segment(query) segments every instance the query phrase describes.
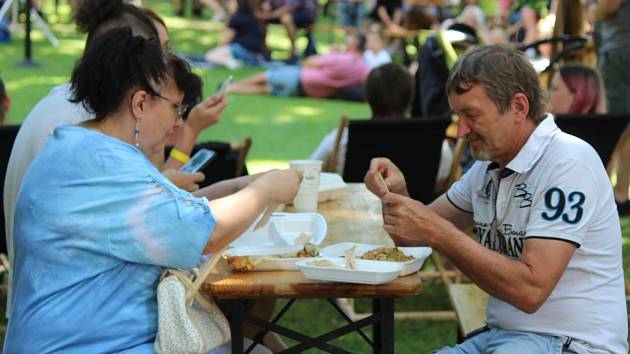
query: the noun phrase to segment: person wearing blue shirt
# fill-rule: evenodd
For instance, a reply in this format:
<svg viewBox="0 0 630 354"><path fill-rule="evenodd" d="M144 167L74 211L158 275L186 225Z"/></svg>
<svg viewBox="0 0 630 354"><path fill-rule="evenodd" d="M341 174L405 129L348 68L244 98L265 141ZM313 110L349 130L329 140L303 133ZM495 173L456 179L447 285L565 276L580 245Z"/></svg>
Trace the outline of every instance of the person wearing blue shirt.
<svg viewBox="0 0 630 354"><path fill-rule="evenodd" d="M235 194L211 201L199 196L213 194L203 190L194 195L179 189L164 177L147 158L182 122L182 116L187 107L181 103L191 81L198 80L185 62L161 48L158 42L133 35L128 28L111 30L97 38L78 63L72 74L73 101L83 103L96 117L78 125L57 127L44 148L29 167L18 196L15 219L15 263L12 275L15 288L4 349L4 353L45 353L50 352L95 353L99 352L152 353L157 327L156 287L162 272L167 268L189 269L197 265L201 255L220 251L246 229L269 203L285 203L293 200L301 177L294 170L274 171L261 175Z"/></svg>

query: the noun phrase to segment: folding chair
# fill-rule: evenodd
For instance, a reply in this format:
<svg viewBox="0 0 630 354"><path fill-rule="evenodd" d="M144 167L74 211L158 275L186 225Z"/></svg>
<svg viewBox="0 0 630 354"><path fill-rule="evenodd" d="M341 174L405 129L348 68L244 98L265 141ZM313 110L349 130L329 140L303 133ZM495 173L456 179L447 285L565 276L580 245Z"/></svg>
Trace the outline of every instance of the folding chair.
<svg viewBox="0 0 630 354"><path fill-rule="evenodd" d="M0 197L3 201L4 193L4 180L6 176L7 169L10 156L14 142L20 127L20 125L0 125ZM0 204L0 291L2 294L2 301L6 301L6 293L7 289L4 277L9 276L10 267L8 259L6 255L8 253L7 249L5 229L4 203ZM0 335L4 334L6 330L6 326L0 326Z"/></svg>
<svg viewBox="0 0 630 354"><path fill-rule="evenodd" d="M20 125L0 125L0 196L3 200L4 190L4 180L6 176L7 169L10 156L14 142L20 127ZM7 250L5 230L5 219L3 205L0 206L0 254L7 254Z"/></svg>
<svg viewBox="0 0 630 354"><path fill-rule="evenodd" d="M591 145L597 151L605 167L610 159L619 139L630 119L630 115L612 114L595 114L593 115L558 115L556 118L556 123L561 130L582 139Z"/></svg>
<svg viewBox="0 0 630 354"><path fill-rule="evenodd" d="M237 162L235 168L234 177L239 177L245 174L247 174L246 171L245 161L251 147L252 141L251 137L246 137L243 141L239 141L231 142L230 145L231 151L238 154Z"/></svg>
<svg viewBox="0 0 630 354"><path fill-rule="evenodd" d="M346 116L342 116L339 123L332 153L327 159L322 166L322 172L326 172L337 173L336 169L337 161L340 151L341 140L343 135L344 130L347 129L348 123L349 125L349 120Z"/></svg>
<svg viewBox="0 0 630 354"><path fill-rule="evenodd" d="M411 197L424 203L429 203L435 198L434 187L440 159L442 143L445 131L450 122L449 117L432 117L423 119L379 120L350 120L348 127L348 141L343 178L347 182L362 182L372 159L376 157L387 157L398 166L405 176L409 193Z"/></svg>

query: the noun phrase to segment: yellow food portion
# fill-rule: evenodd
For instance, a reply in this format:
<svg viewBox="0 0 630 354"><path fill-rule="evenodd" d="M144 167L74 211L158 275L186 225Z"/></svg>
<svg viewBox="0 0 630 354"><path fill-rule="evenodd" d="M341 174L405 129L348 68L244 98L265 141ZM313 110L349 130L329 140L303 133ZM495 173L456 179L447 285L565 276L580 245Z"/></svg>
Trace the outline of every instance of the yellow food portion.
<svg viewBox="0 0 630 354"><path fill-rule="evenodd" d="M227 263L232 266L234 270L239 271L248 271L254 269L255 265L252 261L251 261L249 256L236 256L234 257L228 257L227 259Z"/></svg>
<svg viewBox="0 0 630 354"><path fill-rule="evenodd" d="M382 247L367 252L358 258L360 259L371 260L385 261L398 262L406 262L415 259L414 257L405 254L397 248L392 248Z"/></svg>
<svg viewBox="0 0 630 354"><path fill-rule="evenodd" d="M298 252L294 252L276 255L251 257L249 256L227 256L227 263L232 266L235 271L249 271L253 269L266 258L307 258L319 256L319 247L308 243Z"/></svg>

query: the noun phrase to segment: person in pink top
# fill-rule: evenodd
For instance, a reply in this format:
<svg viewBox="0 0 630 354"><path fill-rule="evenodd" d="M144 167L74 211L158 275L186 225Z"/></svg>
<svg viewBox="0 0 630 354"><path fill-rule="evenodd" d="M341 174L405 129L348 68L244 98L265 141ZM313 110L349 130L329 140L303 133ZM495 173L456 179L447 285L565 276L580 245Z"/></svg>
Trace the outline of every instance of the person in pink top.
<svg viewBox="0 0 630 354"><path fill-rule="evenodd" d="M307 96L319 98L328 98L333 96L341 89L362 84L368 76L370 69L368 65L363 59L362 54L365 47L365 38L361 33L347 37L345 53L334 51L328 54L310 57L303 62L301 66L282 66L258 73L248 78L228 86L228 92L269 94L279 96Z"/></svg>

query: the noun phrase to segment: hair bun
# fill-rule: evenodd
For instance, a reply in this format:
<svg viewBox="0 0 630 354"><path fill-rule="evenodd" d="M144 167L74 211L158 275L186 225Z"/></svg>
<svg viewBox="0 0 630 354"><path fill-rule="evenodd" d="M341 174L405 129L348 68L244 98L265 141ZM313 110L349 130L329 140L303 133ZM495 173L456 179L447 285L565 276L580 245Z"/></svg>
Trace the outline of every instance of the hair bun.
<svg viewBox="0 0 630 354"><path fill-rule="evenodd" d="M109 18L122 12L124 7L124 4L122 0L76 0L74 8L73 15L79 31L86 33L90 32Z"/></svg>

